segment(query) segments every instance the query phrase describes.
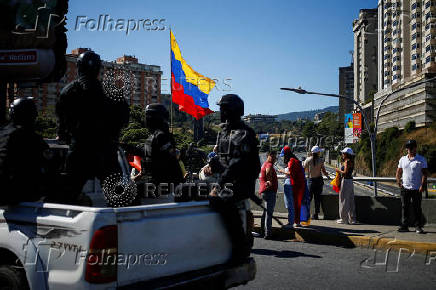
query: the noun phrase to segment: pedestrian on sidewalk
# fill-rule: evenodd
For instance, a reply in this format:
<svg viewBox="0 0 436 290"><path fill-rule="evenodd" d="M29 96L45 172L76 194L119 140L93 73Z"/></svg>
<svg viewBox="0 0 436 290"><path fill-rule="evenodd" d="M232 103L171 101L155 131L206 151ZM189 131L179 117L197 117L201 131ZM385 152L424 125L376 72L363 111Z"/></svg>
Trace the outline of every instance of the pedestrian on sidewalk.
<svg viewBox="0 0 436 290"><path fill-rule="evenodd" d="M400 232L405 232L409 231L407 226L412 225L409 219L409 210L411 206L414 214L415 220L413 224L416 228L416 233L423 234L424 232L422 228L423 224L421 203L422 199L422 192L426 189L428 172L426 159L417 153L417 144L415 140L408 140L405 146L407 149L407 155L400 158L396 174L397 182L401 190L402 214L402 223L398 230Z"/></svg>
<svg viewBox="0 0 436 290"><path fill-rule="evenodd" d="M325 168L324 163L324 159L319 155L323 150L318 146L313 146L311 150L311 156L307 158L304 162L304 167L308 174L308 186L310 194L310 203L314 198L315 208L315 212L311 219L315 220L319 219L320 208L321 202L321 195L323 190L324 182L322 176L322 172L329 180L330 178Z"/></svg>
<svg viewBox="0 0 436 290"><path fill-rule="evenodd" d="M289 176L290 182L292 186L292 192L294 215L294 226L300 227L300 217L301 205L304 194L305 193L306 185L304 173L301 162L298 159L294 154L289 146L285 146L283 150L284 152L284 157L285 165L287 162L287 168L289 172ZM288 209L288 214L290 209L292 207L292 202L286 198L290 195L285 194L285 203ZM291 223L291 218L290 213L287 220Z"/></svg>
<svg viewBox="0 0 436 290"><path fill-rule="evenodd" d="M343 165L340 169L336 168L336 172L341 175L341 187L339 193L339 213L340 219L337 220L337 223L342 224L355 224L356 222L354 195L353 173L354 167L354 153L352 149L347 147L341 151L342 155Z"/></svg>
<svg viewBox="0 0 436 290"><path fill-rule="evenodd" d="M286 166L284 170L278 169L279 172L285 175L284 184L284 204L288 211L288 224L284 226L288 228L293 228L294 220L294 207L293 194L292 185L289 172L289 168L287 166L291 157L291 150L289 146L285 146L282 150L279 157L283 157L285 166Z"/></svg>
<svg viewBox="0 0 436 290"><path fill-rule="evenodd" d="M266 160L261 168L260 183L260 189L259 193L264 201L265 210L264 208L261 220L261 235L263 231L264 239L271 239L272 235L272 218L276 202L276 197L278 186L278 181L276 172L274 168L274 165L277 159L277 153L274 151L269 151Z"/></svg>

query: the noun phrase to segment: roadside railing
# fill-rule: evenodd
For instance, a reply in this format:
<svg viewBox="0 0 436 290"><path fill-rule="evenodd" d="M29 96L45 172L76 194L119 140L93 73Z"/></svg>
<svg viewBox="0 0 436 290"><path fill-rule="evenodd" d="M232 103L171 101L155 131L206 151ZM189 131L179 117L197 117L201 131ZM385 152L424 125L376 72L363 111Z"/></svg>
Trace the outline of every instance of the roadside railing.
<svg viewBox="0 0 436 290"><path fill-rule="evenodd" d="M377 182L392 182L396 184L397 181L395 177L372 177L360 176L357 176L353 177L353 182L372 182L376 183ZM428 184L431 183L436 183L436 178L427 178L427 185L425 189L425 198L428 198ZM281 175L277 175L278 179L284 179L287 177L283 174L279 174ZM323 176L324 181L325 180L329 180L327 177ZM387 193L394 196L398 196L398 195ZM335 177L331 176L331 179Z"/></svg>

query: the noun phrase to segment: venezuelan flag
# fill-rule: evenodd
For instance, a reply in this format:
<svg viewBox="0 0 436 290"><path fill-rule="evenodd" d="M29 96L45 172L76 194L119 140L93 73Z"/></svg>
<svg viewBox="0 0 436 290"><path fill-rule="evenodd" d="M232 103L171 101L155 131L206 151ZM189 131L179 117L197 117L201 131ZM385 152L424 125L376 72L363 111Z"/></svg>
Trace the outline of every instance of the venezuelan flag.
<svg viewBox="0 0 436 290"><path fill-rule="evenodd" d="M208 97L210 90L215 86L215 82L211 79L204 76L193 70L186 62L181 55L180 49L175 39L174 34L170 30L171 44L171 73L172 95L172 101L179 105L179 110L187 113L197 119L199 119L214 112L209 109Z"/></svg>

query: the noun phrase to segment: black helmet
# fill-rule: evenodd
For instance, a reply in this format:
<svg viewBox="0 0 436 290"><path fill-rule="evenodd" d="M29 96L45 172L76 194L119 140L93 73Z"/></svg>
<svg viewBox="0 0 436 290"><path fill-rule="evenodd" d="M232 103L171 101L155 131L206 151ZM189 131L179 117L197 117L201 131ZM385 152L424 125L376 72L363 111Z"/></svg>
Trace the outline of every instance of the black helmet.
<svg viewBox="0 0 436 290"><path fill-rule="evenodd" d="M165 120L168 120L169 118L169 113L165 106L161 104L157 103L153 103L148 105L147 105L145 109L145 113L146 117L147 115L155 117L159 117Z"/></svg>
<svg viewBox="0 0 436 290"><path fill-rule="evenodd" d="M411 139L407 141L405 145L406 148L415 148L417 147L417 143L416 140Z"/></svg>
<svg viewBox="0 0 436 290"><path fill-rule="evenodd" d="M220 101L216 104L220 106L220 110L222 115L221 117L222 121L228 120L229 118L234 119L238 119L242 116L244 115L244 103L243 101L238 95L234 94L227 94L223 96L222 96L220 100Z"/></svg>
<svg viewBox="0 0 436 290"><path fill-rule="evenodd" d="M92 51L87 51L81 54L80 54L77 60L77 65L79 73L79 75L84 75L97 76L100 70L101 64L101 60L99 55Z"/></svg>
<svg viewBox="0 0 436 290"><path fill-rule="evenodd" d="M169 117L169 113L165 106L161 104L157 103L153 103L146 106L145 111L146 127L151 128L158 128L168 122Z"/></svg>
<svg viewBox="0 0 436 290"><path fill-rule="evenodd" d="M37 115L37 109L34 101L32 97L21 97L15 99L10 105L9 115L11 120L14 124L21 125L34 125Z"/></svg>

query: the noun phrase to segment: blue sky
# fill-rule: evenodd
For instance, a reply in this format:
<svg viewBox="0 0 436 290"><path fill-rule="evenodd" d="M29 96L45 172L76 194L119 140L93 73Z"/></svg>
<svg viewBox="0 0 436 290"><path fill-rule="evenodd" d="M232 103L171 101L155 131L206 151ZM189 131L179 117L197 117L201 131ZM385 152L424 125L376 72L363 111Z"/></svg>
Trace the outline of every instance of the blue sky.
<svg viewBox="0 0 436 290"><path fill-rule="evenodd" d="M169 79L169 31L148 31L144 29L127 34L122 31L92 31L87 27L81 26L79 31L75 30L77 16L98 19L100 14L107 14L113 19L165 19L163 23L166 27L171 26L186 61L201 74L218 80L217 88L213 89L209 97L210 109L217 110L216 102L222 94L231 92L239 94L245 101L246 114L251 113L276 114L298 111L316 109L338 104L338 99L314 96L303 96L279 90L280 87L296 87L301 86L305 89L333 93L338 92L338 67L350 65L351 59L349 51L353 49L352 21L358 17L359 9L376 8L378 0L272 0L268 1L248 0L195 1L191 0L178 1L120 0L74 0L70 2L67 24L68 50L78 47L90 47L98 53L106 60L112 60L124 54L136 55L141 63L160 65L163 71L163 78ZM162 81L162 92L169 91L169 81Z"/></svg>

